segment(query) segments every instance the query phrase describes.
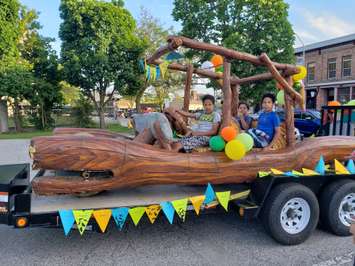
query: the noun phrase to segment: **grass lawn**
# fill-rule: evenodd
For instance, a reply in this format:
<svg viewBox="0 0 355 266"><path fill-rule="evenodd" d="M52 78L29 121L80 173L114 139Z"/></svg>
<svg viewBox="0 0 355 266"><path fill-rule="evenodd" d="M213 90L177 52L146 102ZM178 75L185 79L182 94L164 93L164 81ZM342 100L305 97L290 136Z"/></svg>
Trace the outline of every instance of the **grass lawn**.
<svg viewBox="0 0 355 266"><path fill-rule="evenodd" d="M40 136L47 136L52 135L52 130L42 130L44 131L38 130L32 130L34 131L29 131L17 133L16 132L4 133L0 133L0 140L3 139L29 139L33 137ZM124 127L118 124L109 124L107 127L108 130L113 132L120 133L133 133L133 130L126 127Z"/></svg>

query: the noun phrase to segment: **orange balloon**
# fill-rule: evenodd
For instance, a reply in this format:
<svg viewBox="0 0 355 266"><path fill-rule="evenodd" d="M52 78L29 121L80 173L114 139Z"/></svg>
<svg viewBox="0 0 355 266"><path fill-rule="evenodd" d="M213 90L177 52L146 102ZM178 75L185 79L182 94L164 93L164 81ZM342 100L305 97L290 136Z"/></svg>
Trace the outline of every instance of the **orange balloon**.
<svg viewBox="0 0 355 266"><path fill-rule="evenodd" d="M237 132L235 128L230 126L226 127L224 127L221 132L221 135L224 140L227 141L227 142L232 140L236 138L237 134Z"/></svg>
<svg viewBox="0 0 355 266"><path fill-rule="evenodd" d="M216 55L215 53L211 59L212 64L216 67L221 66L223 63L223 57L219 55Z"/></svg>
<svg viewBox="0 0 355 266"><path fill-rule="evenodd" d="M340 102L336 101L329 101L328 104L328 106L341 106Z"/></svg>

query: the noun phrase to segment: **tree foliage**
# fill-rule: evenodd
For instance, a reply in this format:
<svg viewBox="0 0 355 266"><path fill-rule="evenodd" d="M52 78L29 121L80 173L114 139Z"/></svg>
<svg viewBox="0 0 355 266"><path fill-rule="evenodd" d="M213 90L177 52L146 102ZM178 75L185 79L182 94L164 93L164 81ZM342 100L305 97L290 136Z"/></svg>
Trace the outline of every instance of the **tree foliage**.
<svg viewBox="0 0 355 266"><path fill-rule="evenodd" d="M287 19L288 13L288 5L282 0L215 0L207 1L193 0L189 1L181 0L175 0L174 3L173 15L176 20L181 22L182 26L181 34L188 37L197 39L201 41L213 43L244 52L259 55L263 52L266 52L272 60L280 62L290 63L294 62L293 46L294 40L293 31L291 26ZM274 89L274 82L271 81L253 85L251 90L249 85L242 88L241 93L242 98L257 101L263 93ZM232 61L232 72L241 77L251 76L265 71L265 67L256 67L249 63ZM210 58L211 54L191 51L188 56L197 56L201 62Z"/></svg>
<svg viewBox="0 0 355 266"><path fill-rule="evenodd" d="M107 102L111 100L114 93L121 88L127 88L134 81L134 77L132 69L138 68L138 59L144 49L144 44L135 36L134 31L136 27L134 20L128 11L122 7L122 1L107 2L92 0L85 0L81 1L71 0L61 0L60 15L63 21L60 27L59 35L62 40L62 61L66 80L73 85L80 87L87 96L94 102L96 110L100 115L100 126L104 128L104 108ZM106 97L109 87L115 84L108 97Z"/></svg>

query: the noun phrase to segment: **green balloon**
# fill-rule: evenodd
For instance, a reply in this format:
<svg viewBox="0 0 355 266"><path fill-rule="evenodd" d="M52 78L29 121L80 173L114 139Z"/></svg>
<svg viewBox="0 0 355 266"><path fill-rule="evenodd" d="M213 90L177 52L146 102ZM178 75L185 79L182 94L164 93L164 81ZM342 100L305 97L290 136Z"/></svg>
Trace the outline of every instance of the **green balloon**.
<svg viewBox="0 0 355 266"><path fill-rule="evenodd" d="M277 94L277 102L279 105L283 105L285 104L284 99L284 90L280 90Z"/></svg>
<svg viewBox="0 0 355 266"><path fill-rule="evenodd" d="M214 136L210 138L209 144L212 151L217 151L215 152L223 151L223 150L225 147L225 142L221 136Z"/></svg>
<svg viewBox="0 0 355 266"><path fill-rule="evenodd" d="M344 105L348 106L355 106L355 100L350 100L349 102Z"/></svg>
<svg viewBox="0 0 355 266"><path fill-rule="evenodd" d="M246 151L250 151L253 147L254 146L254 142L253 138L248 134L246 133L242 133L240 134L235 138L238 140L245 146Z"/></svg>
<svg viewBox="0 0 355 266"><path fill-rule="evenodd" d="M294 81L293 88L298 92L301 90L302 86L301 82L299 81L295 82Z"/></svg>

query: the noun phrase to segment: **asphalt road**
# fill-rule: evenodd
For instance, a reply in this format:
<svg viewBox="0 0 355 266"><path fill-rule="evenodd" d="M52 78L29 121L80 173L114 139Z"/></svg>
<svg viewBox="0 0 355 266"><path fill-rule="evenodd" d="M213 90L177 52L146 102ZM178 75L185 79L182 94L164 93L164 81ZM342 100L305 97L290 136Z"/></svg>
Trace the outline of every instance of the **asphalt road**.
<svg viewBox="0 0 355 266"><path fill-rule="evenodd" d="M0 265L170 265L315 265L319 266L340 265L353 265L353 258L355 254L355 248L350 237L341 238L317 229L310 239L298 246L281 246L269 237L264 231L260 221L246 222L239 220L235 212L203 215L199 217L189 214L185 223L169 225L165 219L160 217L152 226L146 219L136 227L130 223L122 232L113 227L108 229L108 233L102 234L87 231L82 238L77 231L73 231L69 237L65 237L62 230L56 229L34 228L20 230L5 226L0 226ZM27 149L28 141L16 140L6 141L0 139L0 164L28 162Z"/></svg>

